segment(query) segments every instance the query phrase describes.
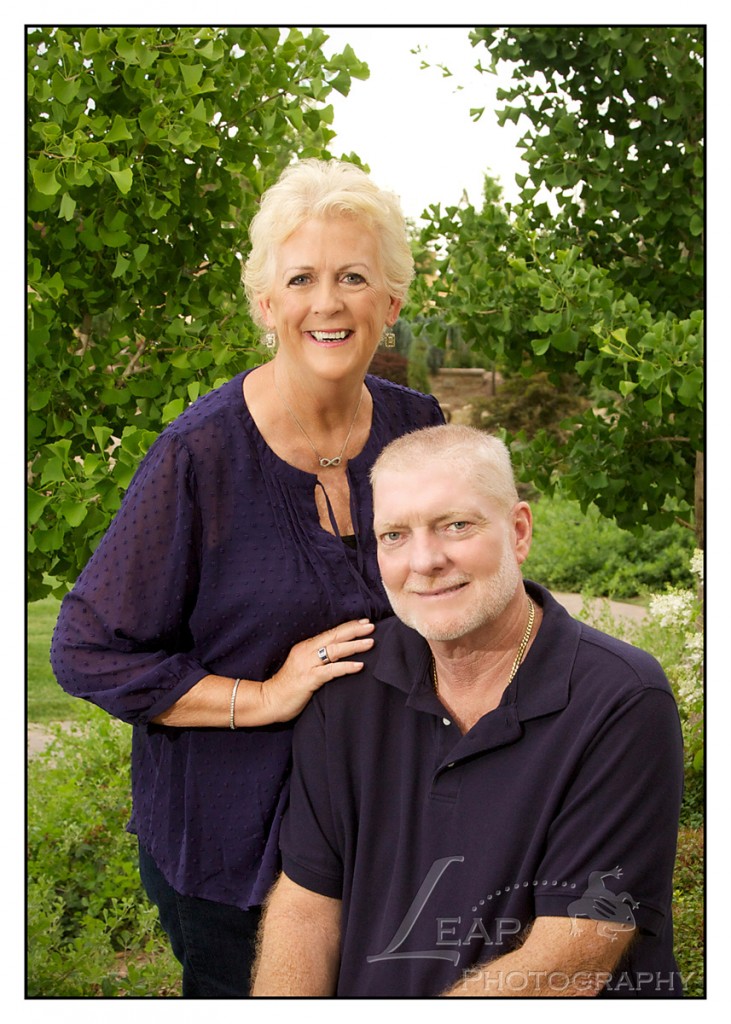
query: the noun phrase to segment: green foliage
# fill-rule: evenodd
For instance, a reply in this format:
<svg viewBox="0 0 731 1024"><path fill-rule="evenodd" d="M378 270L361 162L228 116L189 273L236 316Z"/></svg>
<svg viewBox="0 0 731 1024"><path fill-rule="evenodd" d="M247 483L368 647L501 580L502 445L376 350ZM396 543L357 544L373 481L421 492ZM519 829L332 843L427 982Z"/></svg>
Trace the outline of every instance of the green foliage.
<svg viewBox="0 0 731 1024"><path fill-rule="evenodd" d="M544 370L555 384L566 374L578 374L588 394L602 393L603 401L574 416L565 440L539 432L521 452L523 472L542 493L562 484L586 509L591 503L628 530L650 524L661 530L675 518L694 518L697 456L703 449L703 315L702 310L703 236L697 230L702 197L703 68L699 33L692 29L547 26L527 29L477 29L472 42L489 46L493 65L514 59L514 88L504 95L523 104L508 109L514 121L521 111L531 126L524 139L532 176L524 181L523 205L501 207L499 187L486 178L484 208L432 206L420 243L435 252L438 286L417 277L414 304L448 330L458 325L467 344L505 371L527 375ZM559 212L553 217L544 203L532 205L537 187L550 187ZM679 91L675 70L686 87Z"/></svg>
<svg viewBox="0 0 731 1024"><path fill-rule="evenodd" d="M705 998L705 967L704 832L702 828L681 828L679 833L673 892L673 920L675 939L675 952L686 998Z"/></svg>
<svg viewBox="0 0 731 1024"><path fill-rule="evenodd" d="M704 166L704 33L702 27L632 26L532 26L501 29L480 27L471 34L473 45L483 44L488 48L493 69L502 62L512 62L512 87L497 93L507 105L498 113L500 122L526 120L530 125L520 142L529 173L518 179L525 208L530 207L542 187L559 197L561 249L580 243L583 255L598 266L612 267L614 284L660 310L672 310L684 320L703 302ZM531 207L532 225L553 228L551 213L545 203Z"/></svg>
<svg viewBox="0 0 731 1024"><path fill-rule="evenodd" d="M28 996L175 995L179 970L157 922L157 914L141 888L136 861L136 840L124 830L130 811L129 780L130 729L92 706L82 705L81 722L68 734L57 728L55 741L42 753L30 759L28 770Z"/></svg>
<svg viewBox="0 0 731 1024"><path fill-rule="evenodd" d="M323 56L324 31L269 28L124 27L34 28L28 32L28 322L29 598L35 599L49 592L42 573L58 578L60 592L76 578L108 524L139 461L158 431L195 398L256 361L255 338L240 285L241 259L247 249L247 226L261 195L293 157L327 157L333 111L326 101L333 89L347 95L353 77L366 78L369 72L349 47L328 60Z"/></svg>
<svg viewBox="0 0 731 1024"><path fill-rule="evenodd" d="M412 342L409 353L408 374L408 383L411 388L423 393L430 393L430 385L428 357L429 347L427 340L422 336L417 336Z"/></svg>
<svg viewBox="0 0 731 1024"><path fill-rule="evenodd" d="M625 599L664 590L667 584L688 587L694 585L689 565L693 550L693 534L676 523L659 532L645 526L638 535L623 530L591 506L583 513L577 502L559 494L533 501L534 535L531 552L523 567L526 575L552 590L621 599Z"/></svg>

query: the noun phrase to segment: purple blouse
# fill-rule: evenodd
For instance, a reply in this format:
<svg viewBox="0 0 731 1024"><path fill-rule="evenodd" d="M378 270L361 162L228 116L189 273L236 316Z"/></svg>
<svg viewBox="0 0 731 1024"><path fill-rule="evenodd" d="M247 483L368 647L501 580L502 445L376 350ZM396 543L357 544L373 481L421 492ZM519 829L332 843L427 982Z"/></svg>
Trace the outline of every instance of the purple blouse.
<svg viewBox="0 0 731 1024"><path fill-rule="evenodd" d="M158 437L143 460L115 518L71 592L64 599L51 646L51 663L61 687L133 725L132 758L133 809L128 829L137 835L170 884L179 892L245 908L260 904L279 870L278 833L288 791L292 723L240 729L170 728L151 722L208 673L266 681L281 667L293 645L341 622L366 616L376 621L391 613L377 569L369 471L380 450L391 440L411 430L444 422L436 400L370 375L365 381L373 399L372 428L364 450L347 465L356 544L352 547L321 528L314 498L317 477L287 464L268 447L243 401L242 374L195 402Z"/></svg>

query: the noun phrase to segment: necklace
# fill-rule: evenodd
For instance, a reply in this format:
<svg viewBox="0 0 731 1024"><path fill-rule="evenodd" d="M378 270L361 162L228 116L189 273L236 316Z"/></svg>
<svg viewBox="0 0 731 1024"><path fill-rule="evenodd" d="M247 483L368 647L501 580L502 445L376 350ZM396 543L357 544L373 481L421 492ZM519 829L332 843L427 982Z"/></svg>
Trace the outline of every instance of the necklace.
<svg viewBox="0 0 731 1024"><path fill-rule="evenodd" d="M535 608L533 603L528 597L529 611L529 615L527 625L519 646L508 680L507 685L510 685L516 674L523 658L527 646L531 636L535 617ZM432 666L432 678L434 690L438 695L439 691L437 672L435 659L432 654L431 664Z"/></svg>
<svg viewBox="0 0 731 1024"><path fill-rule="evenodd" d="M297 425L312 449L318 461L319 465L323 468L336 467L340 465L351 436L360 407L363 395L363 388L361 387L360 397L345 441L339 455L329 459L321 456L317 450L302 424L292 409L284 398L277 384L276 376L273 377L275 388L281 400L287 411Z"/></svg>

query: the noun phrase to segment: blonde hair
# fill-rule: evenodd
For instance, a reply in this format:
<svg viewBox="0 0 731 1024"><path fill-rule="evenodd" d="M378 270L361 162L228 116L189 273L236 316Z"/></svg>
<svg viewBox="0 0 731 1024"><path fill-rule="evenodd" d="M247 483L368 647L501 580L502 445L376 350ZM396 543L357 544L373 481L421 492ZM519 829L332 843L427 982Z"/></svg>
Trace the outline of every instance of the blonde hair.
<svg viewBox="0 0 731 1024"><path fill-rule="evenodd" d="M378 476L384 470L396 471L422 468L426 474L435 463L453 470L456 476L464 476L485 495L493 500L506 512L510 511L519 500L509 450L502 440L479 429L457 424L447 424L425 428L403 435L390 443L382 450L370 471L370 483L374 486Z"/></svg>
<svg viewBox="0 0 731 1024"><path fill-rule="evenodd" d="M377 187L365 172L355 165L347 162L307 159L285 169L277 182L264 193L259 208L250 225L251 252L243 268L242 279L254 323L265 326L257 300L271 289L277 248L309 219L344 216L362 221L373 231L380 246L381 263L390 296L403 300L414 275L414 262L398 197Z"/></svg>

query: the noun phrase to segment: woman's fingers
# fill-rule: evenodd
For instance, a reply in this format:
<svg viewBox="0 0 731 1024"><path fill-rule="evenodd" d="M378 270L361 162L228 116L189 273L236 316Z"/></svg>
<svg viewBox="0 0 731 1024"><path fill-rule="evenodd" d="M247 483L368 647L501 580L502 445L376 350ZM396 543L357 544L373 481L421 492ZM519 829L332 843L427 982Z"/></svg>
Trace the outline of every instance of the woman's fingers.
<svg viewBox="0 0 731 1024"><path fill-rule="evenodd" d="M322 633L313 640L317 644L316 653L321 664L325 665L368 649L373 644L369 636L375 628L372 622L367 619L349 621ZM363 640L368 641L364 646Z"/></svg>
<svg viewBox="0 0 731 1024"><path fill-rule="evenodd" d="M334 642L320 647L317 651L317 658L323 666L341 662L370 649L373 645L374 641L372 637L365 637L349 641Z"/></svg>

